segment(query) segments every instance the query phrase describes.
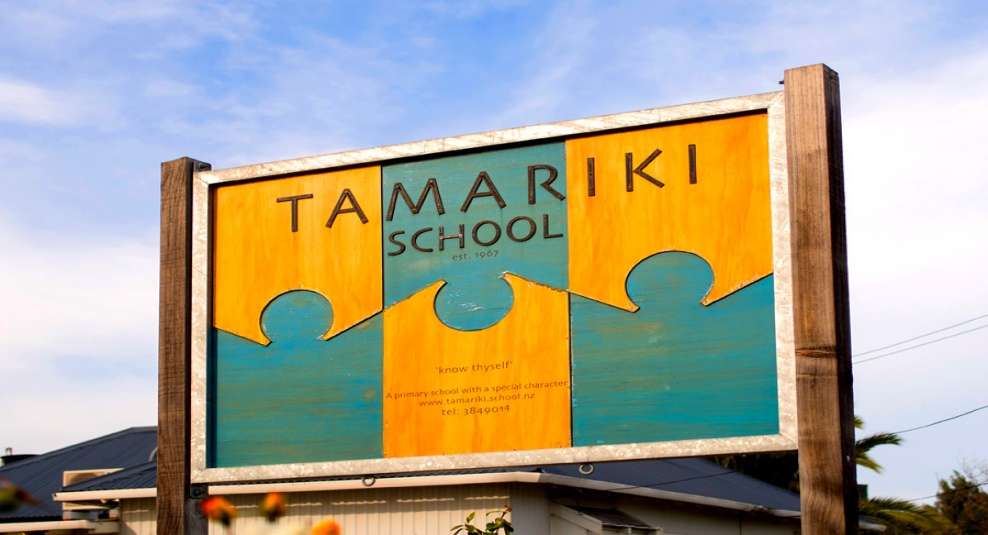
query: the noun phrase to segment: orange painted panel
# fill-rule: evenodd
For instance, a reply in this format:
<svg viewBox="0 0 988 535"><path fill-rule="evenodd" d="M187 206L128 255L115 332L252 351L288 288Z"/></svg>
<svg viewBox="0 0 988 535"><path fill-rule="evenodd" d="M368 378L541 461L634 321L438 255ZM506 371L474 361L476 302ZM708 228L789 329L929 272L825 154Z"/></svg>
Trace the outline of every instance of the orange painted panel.
<svg viewBox="0 0 988 535"><path fill-rule="evenodd" d="M380 166L362 168L222 186L215 188L213 223L214 263L214 327L263 344L269 343L260 328L261 313L272 299L285 292L302 289L316 292L327 298L333 307L333 323L323 338L328 339L380 311L383 305L382 278ZM297 218L295 232L292 226L293 204ZM326 225L336 212L331 228ZM312 198L289 199L307 195Z"/></svg>
<svg viewBox="0 0 988 535"><path fill-rule="evenodd" d="M442 280L384 311L384 456L399 457L567 447L571 444L570 376L568 294L507 273L503 277L512 287L515 305L499 323L480 331L461 331L447 327L435 316L434 301Z"/></svg>
<svg viewBox="0 0 988 535"><path fill-rule="evenodd" d="M658 252L679 251L697 254L712 265L715 283L701 302L706 305L773 273L767 114L752 115L566 140L568 198L570 291L631 312L639 308L628 298L625 286L628 274L642 260ZM695 183L691 183L691 144L692 148ZM588 161L592 157L593 181ZM628 176L634 191L628 191Z"/></svg>

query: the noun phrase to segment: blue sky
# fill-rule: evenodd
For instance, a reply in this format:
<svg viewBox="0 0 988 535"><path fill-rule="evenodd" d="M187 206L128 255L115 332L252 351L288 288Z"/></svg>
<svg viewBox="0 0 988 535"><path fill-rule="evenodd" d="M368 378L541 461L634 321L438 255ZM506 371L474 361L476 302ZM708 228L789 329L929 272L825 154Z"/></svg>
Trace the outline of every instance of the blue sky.
<svg viewBox="0 0 988 535"><path fill-rule="evenodd" d="M785 68L824 62L841 73L854 350L862 352L988 313L987 178L982 140L988 139L988 9L980 2L837 1L829 2L553 2L549 1L305 2L178 0L140 3L92 0L49 2L0 1L0 351L0 380L4 397L21 408L0 414L0 446L19 452L43 452L123 428L156 422L156 369L159 163L186 155L225 167L777 90ZM908 429L988 404L983 378L988 377L988 328L856 367L855 396L868 431ZM904 446L876 451L885 475L861 474L874 493L912 498L934 494L937 478L966 463L988 463L988 410L907 435Z"/></svg>

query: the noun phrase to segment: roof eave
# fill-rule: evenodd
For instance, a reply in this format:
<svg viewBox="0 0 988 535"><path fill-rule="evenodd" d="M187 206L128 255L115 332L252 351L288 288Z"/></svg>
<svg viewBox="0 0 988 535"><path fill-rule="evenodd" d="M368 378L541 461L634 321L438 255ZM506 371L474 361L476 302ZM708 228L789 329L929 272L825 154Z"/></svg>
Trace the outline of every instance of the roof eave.
<svg viewBox="0 0 988 535"><path fill-rule="evenodd" d="M800 516L800 511L794 511L768 508L760 505L709 497L641 487L632 487L620 484L552 474L542 474L541 482L545 483L610 492L634 495L666 500L714 507L745 512L754 512L763 513L782 518L795 518Z"/></svg>
<svg viewBox="0 0 988 535"><path fill-rule="evenodd" d="M211 495L265 494L271 492L309 492L364 489L369 488L397 488L499 483L541 483L627 494L746 512L757 512L784 518L794 518L800 515L799 511L772 509L760 505L669 491L638 487L630 487L621 484L552 474L528 472L501 472L495 473L418 476L354 480L280 482L210 485L207 492ZM55 493L54 498L58 502L152 498L156 497L156 488L139 489L114 489Z"/></svg>
<svg viewBox="0 0 988 535"><path fill-rule="evenodd" d="M113 489L81 491L69 491L57 492L53 494L53 500L57 502L77 502L98 501L127 499L156 498L157 492L157 488L139 488L135 489Z"/></svg>
<svg viewBox="0 0 988 535"><path fill-rule="evenodd" d="M17 533L56 530L87 530L86 533L120 533L120 527L119 522L115 520L102 521L80 520L59 520L57 521L21 522L13 523L0 523L0 533Z"/></svg>

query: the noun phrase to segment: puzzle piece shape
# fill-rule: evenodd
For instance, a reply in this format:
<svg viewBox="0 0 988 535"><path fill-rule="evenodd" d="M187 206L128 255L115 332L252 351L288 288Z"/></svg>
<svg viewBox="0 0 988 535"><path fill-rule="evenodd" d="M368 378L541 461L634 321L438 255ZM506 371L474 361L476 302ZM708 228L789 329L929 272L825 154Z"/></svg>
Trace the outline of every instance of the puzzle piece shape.
<svg viewBox="0 0 988 535"><path fill-rule="evenodd" d="M463 330L475 330L491 326L505 316L512 307L512 298L500 278L506 272L561 290L567 288L567 241L564 234L567 227L565 154L563 142L471 154L441 157L383 167L382 208L384 215L384 307L393 306L441 280L447 281L434 312L446 325Z"/></svg>
<svg viewBox="0 0 988 535"><path fill-rule="evenodd" d="M573 446L586 446L772 434L779 431L773 276L763 279L707 307L700 304L698 298L709 290L712 274L709 265L694 254L671 252L650 257L637 266L628 277L627 290L639 309L633 314L579 296L571 295L573 375Z"/></svg>
<svg viewBox="0 0 988 535"><path fill-rule="evenodd" d="M346 307L338 307L332 325L327 325L323 337L329 339L381 311L383 288L380 273L382 269L380 187L380 166L352 169L222 186L216 189L214 203L213 321L216 328L262 344L270 343L260 327L261 310L275 297L291 290L310 290L346 303Z"/></svg>
<svg viewBox="0 0 988 535"><path fill-rule="evenodd" d="M382 457L381 359L383 334L382 317L378 314L327 341L321 337L333 320L333 310L323 296L309 291L292 291L276 297L265 309L260 324L272 342L266 346L214 328L211 356L211 392L209 410L212 419L211 466L220 467L375 458Z"/></svg>
<svg viewBox="0 0 988 535"><path fill-rule="evenodd" d="M570 375L568 303L567 293L509 274L504 275L515 295L513 308L498 324L484 330L465 332L447 327L434 315L434 302L443 282L439 282L384 310L384 456L389 457L418 456L566 447L570 445Z"/></svg>
<svg viewBox="0 0 988 535"><path fill-rule="evenodd" d="M664 251L687 251L704 258L714 269L714 283L701 299L705 306L773 273L773 260L767 122L765 113L738 117L577 138L566 141L569 191L569 289L576 294L629 311L637 310L624 285L631 270L643 259Z"/></svg>
<svg viewBox="0 0 988 535"><path fill-rule="evenodd" d="M484 274L480 276L458 276L452 281L447 281L436 294L434 312L438 319L448 327L464 331L477 331L493 326L506 316L514 305L514 297L510 285L502 278L492 278Z"/></svg>

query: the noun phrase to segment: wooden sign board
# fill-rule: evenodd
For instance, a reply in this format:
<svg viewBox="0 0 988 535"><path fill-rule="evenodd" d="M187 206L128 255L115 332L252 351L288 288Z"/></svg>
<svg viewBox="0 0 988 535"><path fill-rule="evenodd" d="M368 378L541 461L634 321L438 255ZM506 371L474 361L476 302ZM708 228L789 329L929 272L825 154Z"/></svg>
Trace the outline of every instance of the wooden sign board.
<svg viewBox="0 0 988 535"><path fill-rule="evenodd" d="M789 201L783 92L236 168L195 172L192 179L191 481L201 483L665 457L796 449L796 415Z"/></svg>

